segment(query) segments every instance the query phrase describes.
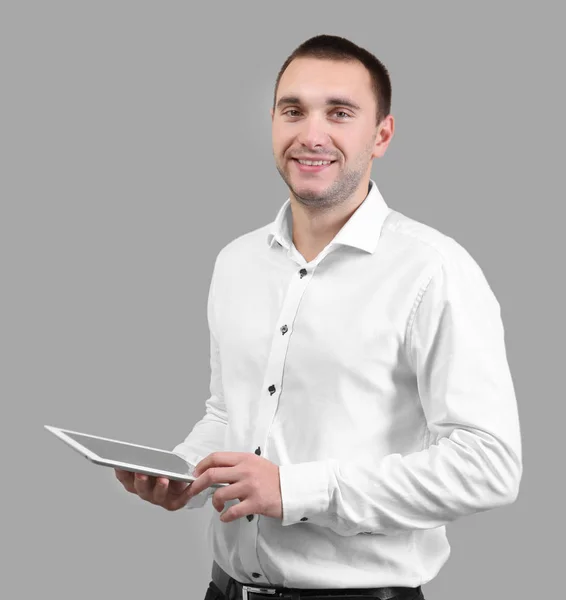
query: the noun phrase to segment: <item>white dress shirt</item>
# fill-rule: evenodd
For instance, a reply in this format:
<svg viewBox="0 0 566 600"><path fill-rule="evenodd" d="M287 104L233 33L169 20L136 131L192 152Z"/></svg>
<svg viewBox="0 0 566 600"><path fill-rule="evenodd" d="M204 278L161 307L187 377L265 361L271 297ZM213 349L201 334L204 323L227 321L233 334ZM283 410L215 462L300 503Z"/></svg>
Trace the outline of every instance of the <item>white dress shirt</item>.
<svg viewBox="0 0 566 600"><path fill-rule="evenodd" d="M434 578L451 553L444 526L457 518L512 503L517 497L522 471L522 452L517 404L507 359L499 304L478 264L457 241L388 207L372 179L367 197L330 243L308 264L292 243L292 218L289 198L281 207L274 222L236 238L220 251L215 261L208 298L211 380L204 418L197 422L186 439L172 450L194 465L214 451L254 452L280 466L283 519L254 515L223 524L215 510L207 532L214 559L229 574L242 583L303 588L341 588L422 585ZM216 489L210 487L189 501L187 508L201 507ZM226 509L240 501L227 502Z"/></svg>

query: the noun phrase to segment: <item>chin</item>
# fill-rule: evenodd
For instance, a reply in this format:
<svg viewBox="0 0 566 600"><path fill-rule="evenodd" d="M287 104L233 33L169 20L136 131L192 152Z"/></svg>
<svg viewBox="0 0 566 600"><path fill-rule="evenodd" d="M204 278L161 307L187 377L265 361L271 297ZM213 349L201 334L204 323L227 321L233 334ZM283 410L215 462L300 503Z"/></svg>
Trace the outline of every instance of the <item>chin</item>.
<svg viewBox="0 0 566 600"><path fill-rule="evenodd" d="M309 201L315 201L320 200L325 198L327 194L328 186L321 187L307 186L294 186L293 191L295 195L305 200Z"/></svg>

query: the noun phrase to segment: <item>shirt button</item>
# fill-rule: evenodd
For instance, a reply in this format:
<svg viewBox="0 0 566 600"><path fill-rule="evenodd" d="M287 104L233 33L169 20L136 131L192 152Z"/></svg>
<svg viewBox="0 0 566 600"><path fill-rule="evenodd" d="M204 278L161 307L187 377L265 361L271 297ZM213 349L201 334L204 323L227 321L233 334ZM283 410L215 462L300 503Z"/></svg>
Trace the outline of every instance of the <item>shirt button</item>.
<svg viewBox="0 0 566 600"><path fill-rule="evenodd" d="M288 331L288 327L287 325L283 325L280 329L283 335Z"/></svg>
<svg viewBox="0 0 566 600"><path fill-rule="evenodd" d="M245 518L249 519L247 520L251 522L253 520L254 516L252 513L251 515L247 515L247 517Z"/></svg>
<svg viewBox="0 0 566 600"><path fill-rule="evenodd" d="M252 573L252 575L254 578L258 578L261 577L261 574L257 573L253 572L255 573Z"/></svg>
<svg viewBox="0 0 566 600"><path fill-rule="evenodd" d="M301 279L307 274L307 270L304 268L303 268L299 271Z"/></svg>
<svg viewBox="0 0 566 600"><path fill-rule="evenodd" d="M268 390L270 393L271 396L274 392L275 394L276 389L274 385L270 385L272 386L269 386Z"/></svg>
<svg viewBox="0 0 566 600"><path fill-rule="evenodd" d="M256 456L257 455L261 455L261 451L259 445L258 447L255 451Z"/></svg>
<svg viewBox="0 0 566 600"><path fill-rule="evenodd" d="M300 521L304 521L303 522L308 520L308 518L306 517L304 517L300 519Z"/></svg>

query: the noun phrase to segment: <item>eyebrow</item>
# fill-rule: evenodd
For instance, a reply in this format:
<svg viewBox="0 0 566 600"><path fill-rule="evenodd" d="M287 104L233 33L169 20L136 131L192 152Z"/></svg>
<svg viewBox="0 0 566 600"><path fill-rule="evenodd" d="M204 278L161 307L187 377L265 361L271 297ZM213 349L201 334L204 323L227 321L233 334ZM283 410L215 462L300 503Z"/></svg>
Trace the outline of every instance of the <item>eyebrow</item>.
<svg viewBox="0 0 566 600"><path fill-rule="evenodd" d="M361 110L361 107L352 101L346 98L342 97L330 97L326 99L325 105L330 106L342 106L350 108L356 110ZM296 96L283 96L278 100L276 107L278 109L285 105L294 104L301 104L300 98Z"/></svg>

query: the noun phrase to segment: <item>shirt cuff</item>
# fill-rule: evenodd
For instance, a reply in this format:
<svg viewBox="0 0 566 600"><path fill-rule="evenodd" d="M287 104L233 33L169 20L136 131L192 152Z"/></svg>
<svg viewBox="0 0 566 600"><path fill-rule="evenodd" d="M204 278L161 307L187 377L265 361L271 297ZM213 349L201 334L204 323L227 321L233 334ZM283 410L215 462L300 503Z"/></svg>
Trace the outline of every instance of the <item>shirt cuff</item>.
<svg viewBox="0 0 566 600"><path fill-rule="evenodd" d="M304 463L279 465L279 472L282 503L282 525L286 526L302 522L308 522L310 518L327 512L329 505L329 492L330 464L326 461L316 461Z"/></svg>

